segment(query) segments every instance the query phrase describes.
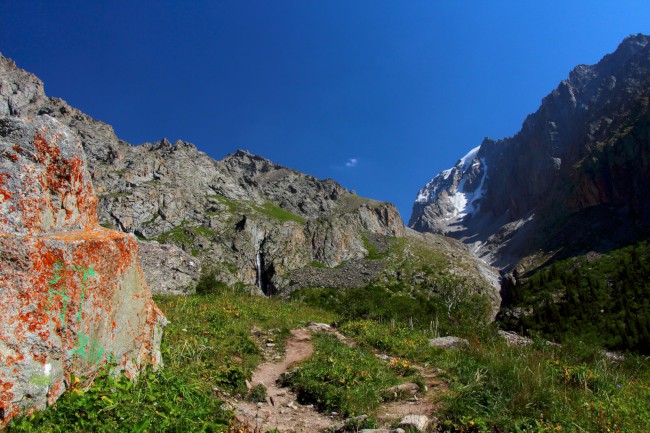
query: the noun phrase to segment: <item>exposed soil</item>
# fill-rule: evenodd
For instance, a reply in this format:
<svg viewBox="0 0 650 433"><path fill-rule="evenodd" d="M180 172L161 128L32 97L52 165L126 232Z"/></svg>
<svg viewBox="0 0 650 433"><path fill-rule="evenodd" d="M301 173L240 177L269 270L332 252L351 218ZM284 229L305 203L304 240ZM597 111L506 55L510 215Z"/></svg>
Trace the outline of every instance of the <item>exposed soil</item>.
<svg viewBox="0 0 650 433"><path fill-rule="evenodd" d="M251 431L260 433L275 429L281 432L291 432L302 433L322 431L335 424L335 420L319 413L311 406L304 406L297 403L295 394L286 388L281 388L275 383L281 374L291 369L292 365L307 359L314 352L310 331L305 328L292 330L292 337L288 339L286 343L285 356L278 362L266 362L260 365L254 373L251 382L252 387L262 383L267 389L267 403L255 403L244 401L240 401L235 404L237 417L241 423L248 425Z"/></svg>
<svg viewBox="0 0 650 433"><path fill-rule="evenodd" d="M387 402L381 405L377 411L375 416L380 423L386 425L393 424L408 415L425 415L431 419L439 405L440 396L447 390L446 384L439 378L437 373L432 368L416 365L412 366L418 371L426 386L426 390L421 390L416 394L411 397L406 397L400 400Z"/></svg>

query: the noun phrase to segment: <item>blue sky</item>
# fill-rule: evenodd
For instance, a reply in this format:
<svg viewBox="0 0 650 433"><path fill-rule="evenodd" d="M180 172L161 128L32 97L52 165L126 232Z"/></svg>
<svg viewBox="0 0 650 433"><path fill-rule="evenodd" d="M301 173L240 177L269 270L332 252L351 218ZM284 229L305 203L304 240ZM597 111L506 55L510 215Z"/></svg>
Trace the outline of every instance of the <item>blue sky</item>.
<svg viewBox="0 0 650 433"><path fill-rule="evenodd" d="M320 178L331 177L358 194L395 203L407 222L418 190L439 171L451 166L485 137L502 138L516 133L526 115L536 110L542 98L560 83L575 65L595 63L629 34L650 33L650 1L398 1L306 0L284 1L77 1L0 1L0 51L44 80L46 92L113 126L119 137L133 144L165 138L187 140L218 160L239 147Z"/></svg>

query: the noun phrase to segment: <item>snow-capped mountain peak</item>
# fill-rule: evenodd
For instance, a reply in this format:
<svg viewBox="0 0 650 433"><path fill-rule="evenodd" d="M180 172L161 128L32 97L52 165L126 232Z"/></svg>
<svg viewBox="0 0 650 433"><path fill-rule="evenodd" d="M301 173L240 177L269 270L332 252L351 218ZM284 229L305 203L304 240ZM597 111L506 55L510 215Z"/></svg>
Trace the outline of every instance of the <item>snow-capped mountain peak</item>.
<svg viewBox="0 0 650 433"><path fill-rule="evenodd" d="M480 205L480 200L484 195L484 182L487 175L487 166L484 158L478 158L480 145L467 153L464 157L460 158L454 167L443 171L438 174L420 190L416 199L416 203L441 203L441 217L447 220L464 217L477 210Z"/></svg>

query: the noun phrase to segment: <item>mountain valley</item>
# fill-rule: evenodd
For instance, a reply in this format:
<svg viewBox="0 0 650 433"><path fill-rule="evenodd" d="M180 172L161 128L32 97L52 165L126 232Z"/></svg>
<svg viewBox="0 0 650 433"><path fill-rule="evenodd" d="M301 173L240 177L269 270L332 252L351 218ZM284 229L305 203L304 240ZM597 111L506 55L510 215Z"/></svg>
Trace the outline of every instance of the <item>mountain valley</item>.
<svg viewBox="0 0 650 433"><path fill-rule="evenodd" d="M23 230L20 212L34 215L43 232L30 228L30 254L6 246L0 254L3 266L20 277L38 268L38 283L21 282L7 307L10 338L0 340L0 426L8 432L173 431L263 433L323 431L332 432L464 432L650 431L650 367L647 356L650 343L650 204L650 36L630 36L596 65L576 67L525 121L516 136L497 140L487 139L419 190L407 228L394 204L360 196L331 179L321 180L240 149L217 161L189 142L163 140L134 146L118 138L112 127L45 93L44 83L0 54L0 205L3 211L3 241ZM106 353L87 337L84 325L95 334L123 345L110 350L121 356L139 350L129 361ZM22 362L17 354L27 353L31 364L9 378L9 364ZM42 241L73 250L53 260ZM46 173L32 189L21 186L39 170ZM56 391L50 379L52 365L83 367L57 370ZM143 327L146 337L121 337L122 321L132 335ZM85 324L83 306L92 303L95 320ZM118 246L95 246L97 238L119 239ZM86 255L73 252L83 242L91 242ZM105 291L120 295L103 304ZM45 343L58 337L69 346ZM121 316L108 318L116 304ZM129 267L112 257L128 257Z"/></svg>

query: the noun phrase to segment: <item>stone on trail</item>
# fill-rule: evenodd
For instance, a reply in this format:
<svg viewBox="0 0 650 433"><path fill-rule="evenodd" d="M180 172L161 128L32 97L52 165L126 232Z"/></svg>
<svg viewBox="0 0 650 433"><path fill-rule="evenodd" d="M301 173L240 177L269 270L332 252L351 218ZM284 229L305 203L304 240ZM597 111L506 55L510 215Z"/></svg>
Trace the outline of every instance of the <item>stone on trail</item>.
<svg viewBox="0 0 650 433"><path fill-rule="evenodd" d="M429 424L429 420L427 416L423 415L406 415L401 421L399 425L403 427L411 427L415 428L419 432L424 432Z"/></svg>
<svg viewBox="0 0 650 433"><path fill-rule="evenodd" d="M420 391L420 387L414 383L409 382L396 385L385 390L385 393L392 395L396 397L404 395L413 395Z"/></svg>
<svg viewBox="0 0 650 433"><path fill-rule="evenodd" d="M146 365L161 366L160 341L166 320L152 300L139 264L136 241L132 235L101 228L97 221L97 203L81 144L74 134L59 122L46 115L33 118L0 118L0 428L21 413L31 413L55 402L68 385L72 376L80 377L89 376L106 364L116 364L115 370L134 378Z"/></svg>

